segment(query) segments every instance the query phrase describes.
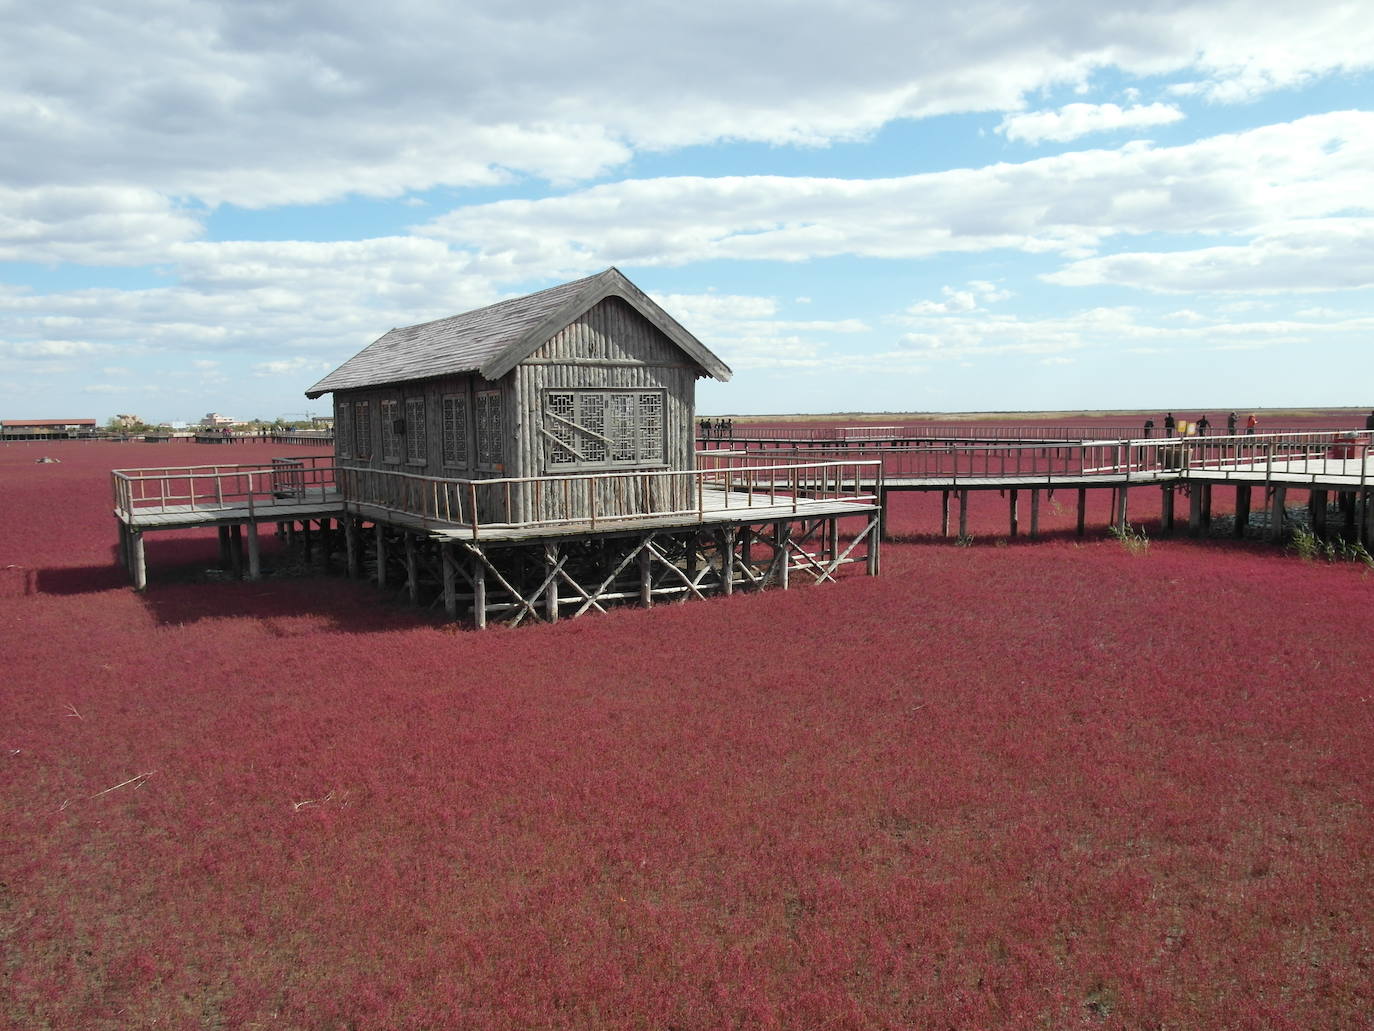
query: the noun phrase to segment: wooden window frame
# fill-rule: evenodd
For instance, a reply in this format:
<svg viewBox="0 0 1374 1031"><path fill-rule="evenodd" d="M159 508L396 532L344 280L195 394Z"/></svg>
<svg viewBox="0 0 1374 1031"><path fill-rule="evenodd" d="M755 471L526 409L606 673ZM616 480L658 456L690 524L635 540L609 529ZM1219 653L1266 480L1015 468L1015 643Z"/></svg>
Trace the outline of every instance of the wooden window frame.
<svg viewBox="0 0 1374 1031"><path fill-rule="evenodd" d="M381 459L383 463L400 465L403 461L401 435L396 432L396 424L400 419L400 400L396 396L379 399L380 434L381 440Z"/></svg>
<svg viewBox="0 0 1374 1031"><path fill-rule="evenodd" d="M667 391L662 388L571 387L567 388L546 388L542 391L540 412L543 447L543 467L546 475L621 469L655 469L668 467L666 429ZM631 458L615 458L618 438L610 430L610 416L617 407L612 397L629 398L627 409L634 454ZM658 403L657 447L651 451L648 423L644 418L643 399L654 396ZM600 398L600 430L590 426L583 427L580 420L586 417L583 399ZM552 401L555 395L572 397L572 419L567 418L566 409L555 413ZM556 461L553 456L560 453L567 455L567 461ZM589 452L600 457L587 457Z"/></svg>
<svg viewBox="0 0 1374 1031"><path fill-rule="evenodd" d="M443 394L440 399L441 445L440 453L441 465L445 468L467 470L472 466L472 435L470 425L470 409L468 393L464 390ZM448 409L452 403L457 403L461 412L451 424ZM450 434L450 425L456 429L456 433Z"/></svg>
<svg viewBox="0 0 1374 1031"><path fill-rule="evenodd" d="M474 391L473 415L475 468L481 471L503 473L505 469L505 411L504 392L498 387ZM484 419L483 402L494 398L498 407L494 436L485 439L487 443L495 442L495 452L484 448L484 432L491 432Z"/></svg>
<svg viewBox="0 0 1374 1031"><path fill-rule="evenodd" d="M353 451L354 426L353 421L353 403L349 401L336 401L335 408L335 458L353 458Z"/></svg>
<svg viewBox="0 0 1374 1031"><path fill-rule="evenodd" d="M373 454L373 446L371 416L371 399L361 399L354 402L354 424L353 457L360 460L370 460Z"/></svg>
<svg viewBox="0 0 1374 1031"><path fill-rule="evenodd" d="M404 444L405 460L407 465L424 467L428 465L427 414L426 398L421 394L404 398L405 440Z"/></svg>

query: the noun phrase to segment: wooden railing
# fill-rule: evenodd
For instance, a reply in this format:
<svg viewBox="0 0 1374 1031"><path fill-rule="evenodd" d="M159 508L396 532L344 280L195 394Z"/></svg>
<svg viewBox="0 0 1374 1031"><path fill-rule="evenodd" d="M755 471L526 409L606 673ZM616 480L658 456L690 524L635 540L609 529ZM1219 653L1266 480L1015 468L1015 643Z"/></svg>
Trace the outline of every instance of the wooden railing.
<svg viewBox="0 0 1374 1031"><path fill-rule="evenodd" d="M308 456L289 459L277 459L265 464L185 466L111 471L112 489L116 511L127 518L138 514L211 511L244 506L252 513L264 508L281 507L313 501L324 502L335 496L334 468L322 457Z"/></svg>
<svg viewBox="0 0 1374 1031"><path fill-rule="evenodd" d="M697 440L724 445L767 442L783 445L833 441L839 443L861 439L879 439L915 442L936 441L966 442L983 440L1079 442L1136 439L1141 436L1141 424L1112 426L987 424L954 422L950 423L909 423L901 425L847 426L828 425L802 426L736 423L728 433L697 427ZM1330 426L1318 429L1278 426L1270 428L1267 435L1314 433L1328 436L1350 429L1333 416ZM1162 427L1152 439L1161 439Z"/></svg>
<svg viewBox="0 0 1374 1031"><path fill-rule="evenodd" d="M1371 449L1371 433L1358 431L1336 436L1326 432L1203 437L1130 439L1073 443L1055 442L1001 442L879 447L850 442L816 447L742 449L738 447L702 450L697 453L698 465L711 468L746 467L763 460L773 463L813 463L820 459L843 461L880 460L888 480L980 480L992 478L1063 478L1120 477L1138 474L1173 474L1184 477L1196 472L1226 478L1260 470L1289 479L1306 477L1314 480L1339 475L1359 476Z"/></svg>
<svg viewBox="0 0 1374 1031"><path fill-rule="evenodd" d="M139 514L201 512L246 508L250 519L263 510L315 502L331 502L360 511L381 510L437 528L465 527L475 538L483 530L513 530L583 523L594 530L610 524L677 517L699 521L712 512L758 509L797 511L809 501L832 500L865 504L877 503L882 476L881 462L870 460L722 466L692 471L642 470L579 475L482 479L441 478L393 471L327 465L324 458L310 456L254 465L221 465L113 471L112 482L116 510L127 519Z"/></svg>
<svg viewBox="0 0 1374 1031"><path fill-rule="evenodd" d="M403 514L435 526L465 525L475 538L484 529L517 529L583 524L594 530L610 524L673 517L701 520L710 512L781 507L794 512L808 500L839 500L858 503L876 503L882 476L881 463L872 459L705 468L693 471L626 471L562 476L450 479L373 469L339 468L337 474L341 493L346 502Z"/></svg>

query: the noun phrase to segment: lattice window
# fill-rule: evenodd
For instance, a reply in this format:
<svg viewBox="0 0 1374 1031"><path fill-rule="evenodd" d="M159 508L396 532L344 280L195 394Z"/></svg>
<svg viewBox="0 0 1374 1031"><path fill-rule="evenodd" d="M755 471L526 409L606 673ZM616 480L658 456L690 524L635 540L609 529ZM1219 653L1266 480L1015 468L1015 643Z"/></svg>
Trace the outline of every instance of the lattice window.
<svg viewBox="0 0 1374 1031"><path fill-rule="evenodd" d="M477 456L477 464L484 469L501 471L504 462L502 402L501 392L497 390L477 391L475 398L475 409Z"/></svg>
<svg viewBox="0 0 1374 1031"><path fill-rule="evenodd" d="M549 467L576 465L582 458L574 439L575 432L571 425L576 421L576 394L570 393L550 393L546 395L546 411L552 417L545 420L549 425L544 429L551 439L547 451Z"/></svg>
<svg viewBox="0 0 1374 1031"><path fill-rule="evenodd" d="M384 399L379 402L379 408L381 427L382 460L386 462L400 462L400 438L396 431L396 422L399 417L399 402L394 399Z"/></svg>
<svg viewBox="0 0 1374 1031"><path fill-rule="evenodd" d="M609 441L610 457L611 462L634 462L637 457L637 445L635 395L626 393L614 393L607 396L607 411L605 434Z"/></svg>
<svg viewBox="0 0 1374 1031"><path fill-rule="evenodd" d="M405 406L406 454L409 464L427 464L427 445L425 401L422 397L406 398Z"/></svg>
<svg viewBox="0 0 1374 1031"><path fill-rule="evenodd" d="M578 424L582 429L581 449L585 464L590 465L602 464L606 461L607 449L607 438L605 434L605 420L607 397L605 393L588 391L577 394Z"/></svg>
<svg viewBox="0 0 1374 1031"><path fill-rule="evenodd" d="M335 451L336 457L346 458L352 457L353 451L352 443L353 439L353 407L351 402L337 402L335 408Z"/></svg>
<svg viewBox="0 0 1374 1031"><path fill-rule="evenodd" d="M442 398L442 461L445 466L466 468L469 461L468 429L467 420L467 399L465 395L447 395Z"/></svg>
<svg viewBox="0 0 1374 1031"><path fill-rule="evenodd" d="M662 464L665 460L663 415L664 395L662 391L575 390L545 393L544 426L546 469L557 470Z"/></svg>
<svg viewBox="0 0 1374 1031"><path fill-rule="evenodd" d="M639 461L644 462L663 462L665 452L663 419L664 397L661 392L641 392L638 396L638 435Z"/></svg>
<svg viewBox="0 0 1374 1031"><path fill-rule="evenodd" d="M355 416L354 452L356 458L367 459L372 456L372 438L370 414L370 401L362 400L355 403L354 408Z"/></svg>

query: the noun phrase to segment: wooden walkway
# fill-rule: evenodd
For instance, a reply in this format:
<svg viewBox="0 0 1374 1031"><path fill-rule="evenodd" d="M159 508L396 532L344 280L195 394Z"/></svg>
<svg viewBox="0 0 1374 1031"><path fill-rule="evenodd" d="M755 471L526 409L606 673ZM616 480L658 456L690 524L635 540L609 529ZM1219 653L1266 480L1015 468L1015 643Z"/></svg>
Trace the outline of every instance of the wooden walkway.
<svg viewBox="0 0 1374 1031"><path fill-rule="evenodd" d="M220 534L222 561L256 580L261 574L258 527L269 522L294 537L298 523L308 554L316 538L324 555L343 549L348 575L361 576L367 566L381 588L399 579L418 604L428 589L452 616L464 611L481 627L492 617L516 623L528 618L552 621L629 598L647 606L657 600L789 585L796 576L818 583L833 581L843 567L861 563L871 576L879 573L880 523L879 493L861 485L882 479L879 463L833 461L754 467L744 474L731 469L621 472L575 476L449 481L399 472L334 467L321 457L308 457L255 465L226 465L117 471L111 475L122 560L139 590L148 584L144 536L151 532L215 526Z"/></svg>

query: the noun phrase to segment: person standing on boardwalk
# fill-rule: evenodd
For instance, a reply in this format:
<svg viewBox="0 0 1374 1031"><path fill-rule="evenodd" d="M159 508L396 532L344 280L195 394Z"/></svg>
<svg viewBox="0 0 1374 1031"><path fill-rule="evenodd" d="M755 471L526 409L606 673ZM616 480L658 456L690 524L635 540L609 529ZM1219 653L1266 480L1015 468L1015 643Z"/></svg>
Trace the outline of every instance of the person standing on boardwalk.
<svg viewBox="0 0 1374 1031"><path fill-rule="evenodd" d="M1371 411L1370 415L1365 418L1365 430L1374 430L1374 411Z"/></svg>
<svg viewBox="0 0 1374 1031"><path fill-rule="evenodd" d="M1247 420L1247 429L1246 431L1248 435L1254 435L1256 430L1258 420L1255 414L1251 413Z"/></svg>
<svg viewBox="0 0 1374 1031"><path fill-rule="evenodd" d="M1203 414L1199 418L1196 423L1197 434L1200 436L1205 436L1210 425L1207 415Z"/></svg>
<svg viewBox="0 0 1374 1031"><path fill-rule="evenodd" d="M1146 439L1151 438L1155 425L1153 418L1147 418L1144 423L1143 430L1143 434Z"/></svg>
<svg viewBox="0 0 1374 1031"><path fill-rule="evenodd" d="M1166 413L1163 422L1165 434L1166 437L1173 437L1176 425L1176 421L1172 413Z"/></svg>
<svg viewBox="0 0 1374 1031"><path fill-rule="evenodd" d="M1229 413L1227 419L1228 435L1236 435L1237 419L1237 413L1233 411Z"/></svg>

